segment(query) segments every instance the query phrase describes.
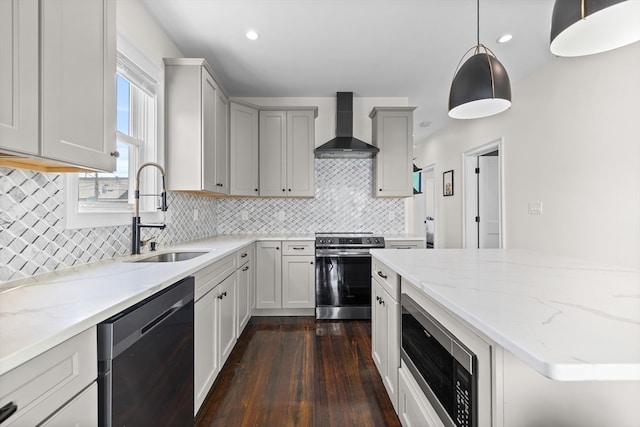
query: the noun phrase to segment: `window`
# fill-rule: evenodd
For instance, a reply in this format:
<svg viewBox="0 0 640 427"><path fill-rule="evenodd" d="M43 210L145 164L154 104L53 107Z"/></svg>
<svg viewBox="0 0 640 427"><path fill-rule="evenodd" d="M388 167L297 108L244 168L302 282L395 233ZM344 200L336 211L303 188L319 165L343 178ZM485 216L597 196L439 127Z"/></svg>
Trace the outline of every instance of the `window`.
<svg viewBox="0 0 640 427"><path fill-rule="evenodd" d="M116 82L117 95L116 130L118 158L115 173L86 172L72 175L67 179L67 228L80 228L130 224L134 201L135 175L142 162L157 161L156 120L157 115L156 96L156 80L119 51L118 56ZM141 180L141 193L147 194L157 193L157 175L145 172L145 178ZM154 201L148 198L141 198L141 211L155 211Z"/></svg>

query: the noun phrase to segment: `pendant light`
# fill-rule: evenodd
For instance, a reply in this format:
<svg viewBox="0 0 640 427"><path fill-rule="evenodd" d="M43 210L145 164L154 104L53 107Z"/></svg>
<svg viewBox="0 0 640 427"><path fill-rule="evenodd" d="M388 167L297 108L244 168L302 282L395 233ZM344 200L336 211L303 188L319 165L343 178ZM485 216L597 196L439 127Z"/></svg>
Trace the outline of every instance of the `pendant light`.
<svg viewBox="0 0 640 427"><path fill-rule="evenodd" d="M509 77L505 69L492 52L479 41L479 0L477 0L477 44L464 54L459 63L451 86L449 98L449 116L455 119L471 119L485 117L497 114L506 110L511 106L511 90ZM474 53L461 67L460 65L470 52Z"/></svg>
<svg viewBox="0 0 640 427"><path fill-rule="evenodd" d="M550 50L554 55L571 57L588 55L602 52L621 47L640 40L640 1L636 0L556 0L553 11L550 38Z"/></svg>

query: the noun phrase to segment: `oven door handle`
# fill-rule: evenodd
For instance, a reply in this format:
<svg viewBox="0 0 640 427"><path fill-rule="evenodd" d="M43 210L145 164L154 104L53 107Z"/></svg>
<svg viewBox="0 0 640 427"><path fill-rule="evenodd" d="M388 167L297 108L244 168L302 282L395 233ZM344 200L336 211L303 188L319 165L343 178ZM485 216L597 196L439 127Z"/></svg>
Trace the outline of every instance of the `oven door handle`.
<svg viewBox="0 0 640 427"><path fill-rule="evenodd" d="M368 249L364 250L351 250L347 249L343 250L336 250L316 249L316 257L370 257L371 255Z"/></svg>

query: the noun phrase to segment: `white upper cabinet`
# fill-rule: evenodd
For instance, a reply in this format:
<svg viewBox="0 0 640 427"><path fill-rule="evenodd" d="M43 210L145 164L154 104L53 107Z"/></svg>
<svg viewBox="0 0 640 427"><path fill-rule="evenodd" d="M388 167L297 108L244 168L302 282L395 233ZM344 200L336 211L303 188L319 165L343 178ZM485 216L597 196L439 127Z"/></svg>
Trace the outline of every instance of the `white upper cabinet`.
<svg viewBox="0 0 640 427"><path fill-rule="evenodd" d="M230 127L229 131L230 139L230 194L241 196L259 196L259 139L258 129L259 117L258 108L235 100L230 100Z"/></svg>
<svg viewBox="0 0 640 427"><path fill-rule="evenodd" d="M2 30L0 41L0 149L14 157L4 157L0 164L46 171L61 171L77 169L114 170L116 165L115 108L115 75L116 69L115 0L0 0L0 22Z"/></svg>
<svg viewBox="0 0 640 427"><path fill-rule="evenodd" d="M20 153L37 155L39 146L38 139L38 119L39 115L38 92L38 72L39 66L38 45L38 0L0 0L0 26L1 30L0 45L0 147Z"/></svg>
<svg viewBox="0 0 640 427"><path fill-rule="evenodd" d="M315 193L315 167L313 150L315 146L315 119L317 115L317 107L300 107L302 108L280 110L260 109L260 140L259 144L260 156L260 185L259 192L261 196L290 197L313 197Z"/></svg>
<svg viewBox="0 0 640 427"><path fill-rule="evenodd" d="M166 138L168 189L174 191L190 191L229 194L229 163L228 113L229 103L226 95L214 79L213 72L204 59L191 59L187 58L173 59L165 58L165 138Z"/></svg>
<svg viewBox="0 0 640 427"><path fill-rule="evenodd" d="M381 150L374 159L373 167L374 187L374 197L408 197L413 195L412 167L413 147L413 112L416 107L374 107L369 116L372 120L372 143Z"/></svg>

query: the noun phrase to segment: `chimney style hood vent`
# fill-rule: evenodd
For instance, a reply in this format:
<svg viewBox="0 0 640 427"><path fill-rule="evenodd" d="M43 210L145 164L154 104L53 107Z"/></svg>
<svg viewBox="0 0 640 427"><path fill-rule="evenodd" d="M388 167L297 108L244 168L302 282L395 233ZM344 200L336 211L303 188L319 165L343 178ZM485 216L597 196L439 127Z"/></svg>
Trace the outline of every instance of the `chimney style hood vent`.
<svg viewBox="0 0 640 427"><path fill-rule="evenodd" d="M315 149L315 158L347 158L356 159L373 158L379 152L379 148L353 137L353 92L337 92L336 133L336 137Z"/></svg>

